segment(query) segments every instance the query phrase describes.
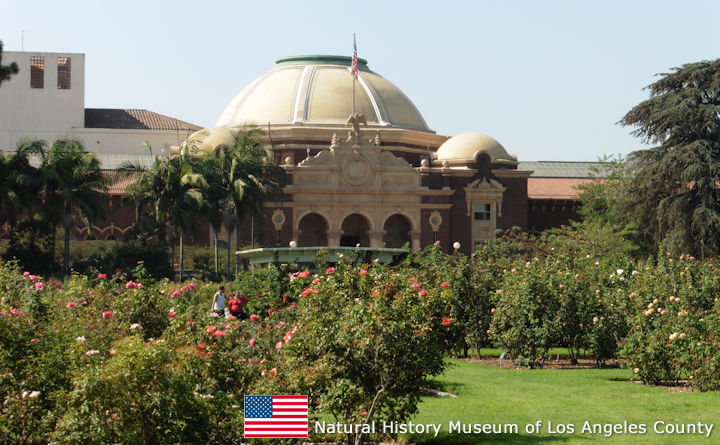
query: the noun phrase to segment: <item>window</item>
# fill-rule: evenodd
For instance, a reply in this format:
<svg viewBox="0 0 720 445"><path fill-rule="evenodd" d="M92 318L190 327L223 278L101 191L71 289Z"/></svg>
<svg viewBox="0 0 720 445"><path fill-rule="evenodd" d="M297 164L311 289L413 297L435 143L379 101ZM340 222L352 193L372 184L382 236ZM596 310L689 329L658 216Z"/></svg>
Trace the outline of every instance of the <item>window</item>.
<svg viewBox="0 0 720 445"><path fill-rule="evenodd" d="M31 59L31 88L44 88L44 57L32 56Z"/></svg>
<svg viewBox="0 0 720 445"><path fill-rule="evenodd" d="M57 85L58 89L71 89L71 59L68 57L60 57L57 59L58 79L58 83Z"/></svg>
<svg viewBox="0 0 720 445"><path fill-rule="evenodd" d="M491 221L491 205L489 204L476 203L473 207L473 213L475 221Z"/></svg>

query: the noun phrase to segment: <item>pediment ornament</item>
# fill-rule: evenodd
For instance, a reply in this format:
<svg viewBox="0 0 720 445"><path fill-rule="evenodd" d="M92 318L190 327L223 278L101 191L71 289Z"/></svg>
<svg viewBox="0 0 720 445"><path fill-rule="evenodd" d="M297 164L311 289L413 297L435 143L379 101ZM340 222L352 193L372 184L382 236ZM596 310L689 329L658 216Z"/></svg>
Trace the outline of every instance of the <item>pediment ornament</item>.
<svg viewBox="0 0 720 445"><path fill-rule="evenodd" d="M335 156L333 151L329 150L324 150L313 156L307 158L298 164L298 166L311 167L321 166L323 167L335 165Z"/></svg>
<svg viewBox="0 0 720 445"><path fill-rule="evenodd" d="M502 217L502 209L503 195L507 188L495 180L490 179L486 178L480 178L470 183L464 188L466 198L467 216L471 215L473 203L483 202L484 203L496 203L498 217Z"/></svg>
<svg viewBox="0 0 720 445"><path fill-rule="evenodd" d="M405 159L396 156L392 153L388 151L382 151L379 156L379 160L382 166L389 166L408 167L412 167Z"/></svg>

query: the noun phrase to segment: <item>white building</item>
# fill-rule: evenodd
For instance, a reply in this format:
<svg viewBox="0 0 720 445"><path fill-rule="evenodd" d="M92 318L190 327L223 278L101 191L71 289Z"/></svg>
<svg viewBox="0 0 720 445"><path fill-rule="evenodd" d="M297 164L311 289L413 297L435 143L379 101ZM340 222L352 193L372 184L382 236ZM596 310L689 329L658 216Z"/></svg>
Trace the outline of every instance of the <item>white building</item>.
<svg viewBox="0 0 720 445"><path fill-rule="evenodd" d="M60 138L80 138L88 150L98 150L100 158L131 154L140 155L148 153L143 145L146 141L151 144L156 153L168 153L171 146L177 146L191 133L201 128L192 124L143 109L107 109L85 108L85 54L77 53L21 52L4 51L3 64L16 62L20 68L19 73L0 85L0 150L13 150L22 139L37 138L49 141Z"/></svg>

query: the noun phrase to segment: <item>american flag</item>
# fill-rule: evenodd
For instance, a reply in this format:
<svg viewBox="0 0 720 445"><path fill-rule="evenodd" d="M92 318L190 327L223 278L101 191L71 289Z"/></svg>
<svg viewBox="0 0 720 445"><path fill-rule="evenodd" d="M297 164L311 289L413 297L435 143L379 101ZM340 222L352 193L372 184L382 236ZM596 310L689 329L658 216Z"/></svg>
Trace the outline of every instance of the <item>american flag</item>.
<svg viewBox="0 0 720 445"><path fill-rule="evenodd" d="M308 438L308 395L293 395L251 396L245 395L244 400L244 438Z"/></svg>
<svg viewBox="0 0 720 445"><path fill-rule="evenodd" d="M355 35L353 35L353 48L354 48L352 57L351 70L351 74L356 81L358 78L358 65L357 50L356 46Z"/></svg>

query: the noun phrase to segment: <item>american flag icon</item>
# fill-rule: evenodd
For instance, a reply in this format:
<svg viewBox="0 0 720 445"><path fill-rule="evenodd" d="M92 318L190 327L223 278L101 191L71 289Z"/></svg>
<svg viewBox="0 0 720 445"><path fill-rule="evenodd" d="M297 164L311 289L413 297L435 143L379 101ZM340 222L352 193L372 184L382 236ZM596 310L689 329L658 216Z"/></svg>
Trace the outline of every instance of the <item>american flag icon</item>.
<svg viewBox="0 0 720 445"><path fill-rule="evenodd" d="M308 438L308 395L274 395L270 396L262 395L245 395L244 400L244 438Z"/></svg>

